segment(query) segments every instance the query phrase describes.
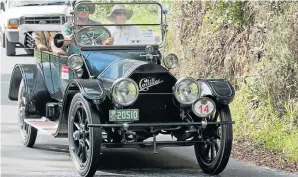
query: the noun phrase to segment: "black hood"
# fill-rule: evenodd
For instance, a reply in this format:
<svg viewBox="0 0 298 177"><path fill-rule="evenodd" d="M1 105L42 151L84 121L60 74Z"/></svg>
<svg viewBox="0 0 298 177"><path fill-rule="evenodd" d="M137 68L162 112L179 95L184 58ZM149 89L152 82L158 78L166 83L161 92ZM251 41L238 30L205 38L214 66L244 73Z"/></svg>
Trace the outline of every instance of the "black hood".
<svg viewBox="0 0 298 177"><path fill-rule="evenodd" d="M176 78L169 73L169 71L163 67L157 64L148 63L143 61L136 60L130 59L121 60L117 61L112 64L104 71L98 77L99 80L103 81L106 89L109 89L112 85L117 79L127 77L133 79L137 83L139 87L140 93L172 93L172 88L176 82Z"/></svg>

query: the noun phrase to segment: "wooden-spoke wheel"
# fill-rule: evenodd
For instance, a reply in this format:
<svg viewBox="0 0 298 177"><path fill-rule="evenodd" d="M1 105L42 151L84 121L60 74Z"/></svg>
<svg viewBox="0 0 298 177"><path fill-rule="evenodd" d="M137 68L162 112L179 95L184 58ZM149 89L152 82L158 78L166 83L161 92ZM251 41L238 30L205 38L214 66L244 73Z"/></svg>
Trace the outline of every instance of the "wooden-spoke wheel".
<svg viewBox="0 0 298 177"><path fill-rule="evenodd" d="M200 143L196 143L194 147L195 152L197 160L201 168L205 173L209 174L216 175L222 172L225 168L229 160L232 147L233 135L232 128L232 124L228 124L224 125L207 125L206 129L203 132L203 138L207 141ZM213 121L232 121L229 106L224 106L217 109L212 118Z"/></svg>
<svg viewBox="0 0 298 177"><path fill-rule="evenodd" d="M99 157L101 149L101 128L88 128L88 124L98 124L100 123L98 114L92 109L94 109L88 101L84 99L81 93L77 93L74 97L70 106L69 116L68 131L69 147L71 158L74 164L76 171L82 176L93 176L96 172L99 160Z"/></svg>
<svg viewBox="0 0 298 177"><path fill-rule="evenodd" d="M22 80L19 87L18 98L18 121L20 129L21 136L23 141L23 144L27 147L32 147L35 143L37 135L37 129L33 127L26 123L25 122L24 120L26 117L25 113L27 101L26 100L26 95L24 83L24 80Z"/></svg>

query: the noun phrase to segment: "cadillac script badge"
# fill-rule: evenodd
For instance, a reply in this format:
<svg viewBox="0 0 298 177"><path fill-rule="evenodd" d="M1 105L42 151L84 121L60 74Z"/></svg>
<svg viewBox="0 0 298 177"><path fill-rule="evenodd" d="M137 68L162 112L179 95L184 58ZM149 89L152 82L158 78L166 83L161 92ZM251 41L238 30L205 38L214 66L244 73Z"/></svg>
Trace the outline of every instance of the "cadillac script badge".
<svg viewBox="0 0 298 177"><path fill-rule="evenodd" d="M162 80L153 78L152 79L144 78L140 80L139 85L139 91L148 91L150 87L157 85L163 82Z"/></svg>

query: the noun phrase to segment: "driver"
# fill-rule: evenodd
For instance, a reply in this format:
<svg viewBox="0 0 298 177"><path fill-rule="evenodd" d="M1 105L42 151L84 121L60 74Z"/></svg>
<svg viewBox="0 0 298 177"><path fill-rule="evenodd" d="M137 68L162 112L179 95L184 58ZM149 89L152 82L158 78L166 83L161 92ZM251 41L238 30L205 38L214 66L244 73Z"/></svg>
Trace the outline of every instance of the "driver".
<svg viewBox="0 0 298 177"><path fill-rule="evenodd" d="M66 55L65 50L67 50L67 53L71 54L76 53L78 53L78 49L75 48L70 42L73 36L72 37L73 34L71 28L72 28L68 21L67 23L64 24L62 31L62 33L66 41L64 46L63 47L62 51L54 46L53 49L53 53L57 55ZM76 14L77 19L77 23L80 25L97 24L102 24L99 22L97 22L93 20L89 19L89 15L94 13L95 9L95 5L93 4L87 4L85 5L81 5L77 7L75 12ZM114 42L112 37L110 37L103 41L101 41L102 46L103 45L110 45ZM78 0L74 3L82 2L81 1L87 2L91 2L93 1L85 0ZM53 45L53 40L52 43Z"/></svg>
<svg viewBox="0 0 298 177"><path fill-rule="evenodd" d="M111 34L114 38L114 44L119 45L124 44L137 43L141 40L142 36L142 32L138 27L134 26L111 26L109 29L111 33ZM125 24L127 20L128 20L132 17L133 11L125 8L125 6L121 4L120 5L118 4L119 5L114 5L111 12L107 17L107 19L111 21L115 24Z"/></svg>

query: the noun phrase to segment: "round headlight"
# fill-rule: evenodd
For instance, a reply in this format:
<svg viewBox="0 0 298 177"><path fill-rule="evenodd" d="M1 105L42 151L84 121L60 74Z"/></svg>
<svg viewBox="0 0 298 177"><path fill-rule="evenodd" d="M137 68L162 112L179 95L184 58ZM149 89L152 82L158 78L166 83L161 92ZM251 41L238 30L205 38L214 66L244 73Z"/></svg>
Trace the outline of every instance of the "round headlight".
<svg viewBox="0 0 298 177"><path fill-rule="evenodd" d="M178 66L178 57L174 54L170 54L166 56L163 61L165 66L170 69L172 69Z"/></svg>
<svg viewBox="0 0 298 177"><path fill-rule="evenodd" d="M137 86L136 82L131 79L127 78L122 78L115 81L115 82L112 87L112 99L117 103L123 106L128 106L135 102L138 97L139 93L138 84Z"/></svg>
<svg viewBox="0 0 298 177"><path fill-rule="evenodd" d="M174 94L177 100L181 103L187 105L189 105L193 103L199 98L200 94L200 88L198 83L195 79L187 77L188 78L182 78L178 80L173 89L174 89Z"/></svg>
<svg viewBox="0 0 298 177"><path fill-rule="evenodd" d="M68 65L71 69L75 71L81 68L82 67L84 62L83 61L82 57L80 55L76 54L72 55L71 55L68 60Z"/></svg>
<svg viewBox="0 0 298 177"><path fill-rule="evenodd" d="M151 54L155 51L154 50L153 46L149 45L147 46L146 46L145 50L147 53Z"/></svg>

